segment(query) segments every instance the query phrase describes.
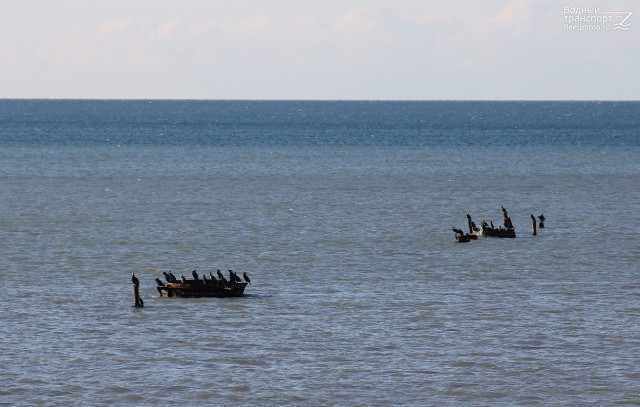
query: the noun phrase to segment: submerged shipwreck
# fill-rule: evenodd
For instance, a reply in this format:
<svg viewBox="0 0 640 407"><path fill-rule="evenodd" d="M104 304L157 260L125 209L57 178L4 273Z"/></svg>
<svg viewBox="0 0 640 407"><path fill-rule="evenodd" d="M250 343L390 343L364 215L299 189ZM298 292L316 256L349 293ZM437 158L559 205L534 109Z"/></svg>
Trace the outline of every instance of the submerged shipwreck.
<svg viewBox="0 0 640 407"><path fill-rule="evenodd" d="M229 269L229 278L225 278L223 274L218 269L217 273L218 279L211 272L209 278L204 274L200 277L194 269L192 275L194 279L186 279L183 274L178 280L171 272L163 272L166 281L156 278L157 288L160 296L173 297L184 297L188 298L201 297L238 297L242 296L247 285L251 283L250 279L245 272L243 275L244 281L233 271Z"/></svg>
<svg viewBox="0 0 640 407"><path fill-rule="evenodd" d="M456 242L461 243L465 243L480 237L516 238L515 229L506 209L502 205L503 221L503 225L495 227L493 223L482 220L479 228L472 219L469 213L466 214L467 219L468 233L464 233L461 229L453 228ZM536 236L537 230L536 219L532 213L531 217L532 221L532 234ZM544 222L545 218L543 214L537 217L540 221L540 228L544 228Z"/></svg>

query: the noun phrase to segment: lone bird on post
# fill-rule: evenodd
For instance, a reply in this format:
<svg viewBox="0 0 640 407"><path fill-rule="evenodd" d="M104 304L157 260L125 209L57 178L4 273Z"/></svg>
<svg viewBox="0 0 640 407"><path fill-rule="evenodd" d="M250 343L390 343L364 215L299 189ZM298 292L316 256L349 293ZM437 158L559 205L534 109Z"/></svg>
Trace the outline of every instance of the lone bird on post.
<svg viewBox="0 0 640 407"><path fill-rule="evenodd" d="M139 307L144 307L143 301L139 294L139 282L138 278L136 278L134 273L132 273L132 275L131 280L133 284L134 298L134 306L138 308Z"/></svg>
<svg viewBox="0 0 640 407"><path fill-rule="evenodd" d="M248 283L251 285L251 281L249 277L245 271L243 274L243 279Z"/></svg>

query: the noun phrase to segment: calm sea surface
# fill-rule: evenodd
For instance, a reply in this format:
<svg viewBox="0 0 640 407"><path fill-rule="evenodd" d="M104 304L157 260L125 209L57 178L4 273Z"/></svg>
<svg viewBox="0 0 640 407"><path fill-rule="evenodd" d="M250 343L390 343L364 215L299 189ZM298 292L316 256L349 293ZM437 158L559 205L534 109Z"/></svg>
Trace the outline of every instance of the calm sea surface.
<svg viewBox="0 0 640 407"><path fill-rule="evenodd" d="M640 405L640 103L590 102L296 102L224 101L62 101L0 100L0 304L2 308L0 368L0 405L383 405ZM201 272L232 269L250 274L252 282L241 299L160 299L153 280L165 271L189 274L194 268ZM517 239L483 239L456 245L451 227L466 227L466 215L501 223L501 204L509 211L518 235ZM143 309L133 308L131 272L140 278ZM530 216L544 213L547 221L536 237L531 235Z"/></svg>

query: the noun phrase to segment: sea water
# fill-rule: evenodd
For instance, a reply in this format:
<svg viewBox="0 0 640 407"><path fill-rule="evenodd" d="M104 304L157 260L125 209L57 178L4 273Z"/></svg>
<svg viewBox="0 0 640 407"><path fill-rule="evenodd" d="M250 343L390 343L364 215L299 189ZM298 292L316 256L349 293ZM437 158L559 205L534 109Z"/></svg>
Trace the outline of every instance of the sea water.
<svg viewBox="0 0 640 407"><path fill-rule="evenodd" d="M441 102L0 100L0 304L2 308L0 395L1 405L596 405L640 404L640 103L630 102ZM200 273L232 270L249 273L252 283L240 299L184 299L159 297L154 279L166 271L189 277L194 268ZM501 225L504 205L516 227L517 239L486 239L456 244L452 227L466 229L466 214ZM139 279L144 308L133 308L132 271ZM545 227L532 236L530 215L545 215Z"/></svg>

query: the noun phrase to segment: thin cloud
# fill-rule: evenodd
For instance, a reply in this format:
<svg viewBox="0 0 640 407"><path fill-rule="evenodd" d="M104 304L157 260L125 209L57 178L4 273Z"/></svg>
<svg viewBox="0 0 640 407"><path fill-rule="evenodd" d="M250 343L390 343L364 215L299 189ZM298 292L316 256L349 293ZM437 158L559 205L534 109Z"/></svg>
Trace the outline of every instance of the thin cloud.
<svg viewBox="0 0 640 407"><path fill-rule="evenodd" d="M344 30L371 31L379 27L385 16L380 7L373 5L367 5L351 10L337 17L333 24L333 28L339 30Z"/></svg>
<svg viewBox="0 0 640 407"><path fill-rule="evenodd" d="M100 33L109 33L126 30L130 27L134 19L130 17L119 19L110 19L104 22L98 26L96 31Z"/></svg>

